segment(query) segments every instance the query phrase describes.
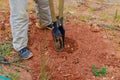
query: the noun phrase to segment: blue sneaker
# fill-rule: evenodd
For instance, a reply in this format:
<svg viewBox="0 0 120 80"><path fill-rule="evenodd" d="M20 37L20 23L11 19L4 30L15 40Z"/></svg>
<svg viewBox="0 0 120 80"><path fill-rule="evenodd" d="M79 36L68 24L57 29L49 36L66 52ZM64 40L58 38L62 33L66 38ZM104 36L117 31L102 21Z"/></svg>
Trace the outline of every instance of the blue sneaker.
<svg viewBox="0 0 120 80"><path fill-rule="evenodd" d="M29 58L33 57L33 55L28 48L26 48L26 47L22 49L18 52L20 57L23 59L31 59Z"/></svg>

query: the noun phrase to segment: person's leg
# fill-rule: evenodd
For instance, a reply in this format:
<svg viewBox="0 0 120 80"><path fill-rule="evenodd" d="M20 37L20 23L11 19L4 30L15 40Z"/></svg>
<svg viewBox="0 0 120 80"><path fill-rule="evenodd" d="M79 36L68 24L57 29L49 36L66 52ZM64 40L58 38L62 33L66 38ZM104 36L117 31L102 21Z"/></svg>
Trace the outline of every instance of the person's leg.
<svg viewBox="0 0 120 80"><path fill-rule="evenodd" d="M35 1L35 5L37 18L37 23L42 27L46 27L52 23L51 14L50 14L49 1L47 0L37 0L40 1L36 3Z"/></svg>
<svg viewBox="0 0 120 80"><path fill-rule="evenodd" d="M27 0L9 0L10 6L10 22L12 31L13 39L13 46L16 51L19 51L23 48L27 46L28 38L27 31L28 33L28 21L29 21L26 10Z"/></svg>

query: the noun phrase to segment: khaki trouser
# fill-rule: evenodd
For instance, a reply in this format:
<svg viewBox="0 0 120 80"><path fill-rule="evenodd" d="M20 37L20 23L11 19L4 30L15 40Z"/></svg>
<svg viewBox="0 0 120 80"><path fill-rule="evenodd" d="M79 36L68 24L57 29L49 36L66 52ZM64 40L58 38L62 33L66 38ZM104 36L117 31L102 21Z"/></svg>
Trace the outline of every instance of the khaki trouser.
<svg viewBox="0 0 120 80"><path fill-rule="evenodd" d="M29 19L26 11L27 5L27 0L9 0L10 6L10 21L11 27L13 38L13 46L16 51L18 51L27 46L28 38L28 25ZM45 26L49 25L52 21L51 19L49 5L48 0L40 0L38 1L40 2L36 4L35 2L36 13L37 15L37 20L40 24L41 26ZM39 4L39 7L38 5Z"/></svg>

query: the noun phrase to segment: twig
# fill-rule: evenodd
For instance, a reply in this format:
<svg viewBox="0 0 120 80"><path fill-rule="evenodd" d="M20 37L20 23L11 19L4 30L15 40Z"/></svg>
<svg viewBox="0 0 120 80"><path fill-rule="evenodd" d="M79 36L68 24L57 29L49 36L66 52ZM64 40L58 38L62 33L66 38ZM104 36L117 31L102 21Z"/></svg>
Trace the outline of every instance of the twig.
<svg viewBox="0 0 120 80"><path fill-rule="evenodd" d="M12 63L12 65L14 65L18 67L20 67L28 71L32 69L31 68L21 64Z"/></svg>
<svg viewBox="0 0 120 80"><path fill-rule="evenodd" d="M112 30L116 30L120 31L120 26L118 25L113 25L114 27L110 27L112 26L111 25L101 24L97 24L98 27L107 28L111 28ZM119 27L116 27L114 26L118 26Z"/></svg>

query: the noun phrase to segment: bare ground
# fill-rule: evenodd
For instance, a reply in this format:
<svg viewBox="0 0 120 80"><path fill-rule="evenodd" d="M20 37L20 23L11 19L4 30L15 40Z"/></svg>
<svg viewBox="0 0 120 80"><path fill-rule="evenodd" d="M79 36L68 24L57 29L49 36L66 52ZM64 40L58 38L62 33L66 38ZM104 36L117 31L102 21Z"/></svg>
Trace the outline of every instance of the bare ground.
<svg viewBox="0 0 120 80"><path fill-rule="evenodd" d="M48 72L48 77L50 76L49 80L120 80L120 36L119 31L106 29L102 28L99 28L94 21L100 21L98 17L91 23L94 25L88 24L86 23L93 20L90 20L92 18L86 17L81 19L81 15L84 13L89 12L90 8L83 5L73 6L69 5L71 6L69 10L65 12L66 17L65 18L65 25L66 35L65 42L65 46L64 50L60 52L56 52L54 49L51 33L51 31L47 30L38 29L35 25L34 23L36 22L34 12L30 12L29 15L30 19L29 26L29 39L28 46L32 52L33 52L34 56L31 60L24 61L19 64L24 64L28 67L30 67L30 70L28 70L29 75L31 74L33 80L37 80L39 76L41 68L42 68L41 64L43 64L42 61L41 56L44 52L44 57L46 61L46 72ZM8 40L8 35L10 39L11 38L12 38L10 29L9 20L9 10L8 12L3 9L1 9L0 14L0 41L4 44L4 40ZM102 68L100 67L105 66L107 69L108 73L104 76L98 77L93 75L91 69L92 63L93 65L94 63L97 68ZM112 19L110 16L110 22L106 16L104 16L105 22L102 18L103 22L102 20L103 23L108 22L106 21L107 19L110 24ZM103 12L103 10L100 10L96 11L92 11L96 17L97 13L101 13ZM46 44L45 48L45 52L44 49L44 44ZM114 8L118 8L117 4ZM27 73L23 74L21 75L26 75ZM30 80L28 77L26 80ZM92 12L88 13L86 14L90 14ZM78 13L78 11L81 12L81 13ZM71 9L75 8L74 9L74 10Z"/></svg>

